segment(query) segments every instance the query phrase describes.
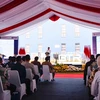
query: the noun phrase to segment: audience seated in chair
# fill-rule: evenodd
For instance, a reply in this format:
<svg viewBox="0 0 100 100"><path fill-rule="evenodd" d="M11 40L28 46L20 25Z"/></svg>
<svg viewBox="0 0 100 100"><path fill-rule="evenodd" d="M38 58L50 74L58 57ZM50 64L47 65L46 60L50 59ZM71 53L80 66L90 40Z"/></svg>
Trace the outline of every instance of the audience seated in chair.
<svg viewBox="0 0 100 100"><path fill-rule="evenodd" d="M22 62L21 63L24 67L25 62L25 58L26 60L25 56L22 56Z"/></svg>
<svg viewBox="0 0 100 100"><path fill-rule="evenodd" d="M12 68L15 64L16 60L15 56L12 57L11 55L9 58L9 62L5 64L6 68Z"/></svg>
<svg viewBox="0 0 100 100"><path fill-rule="evenodd" d="M44 63L43 61L42 65L48 65L49 67L50 72L53 74L53 81L54 79L55 73L55 69L54 71L53 66L49 60L49 57L46 57Z"/></svg>
<svg viewBox="0 0 100 100"><path fill-rule="evenodd" d="M1 56L0 58L0 67L5 67L5 64L4 66Z"/></svg>
<svg viewBox="0 0 100 100"><path fill-rule="evenodd" d="M11 100L11 95L9 90L4 90L3 87L2 81L0 76L0 100Z"/></svg>
<svg viewBox="0 0 100 100"><path fill-rule="evenodd" d="M40 77L43 73L42 66L40 62L37 60L39 59L37 55L34 59L34 61L30 62L33 64L38 66L38 71L39 69Z"/></svg>
<svg viewBox="0 0 100 100"><path fill-rule="evenodd" d="M30 80L28 79L26 79L26 71L25 67L21 64L21 56L18 56L16 59L17 62L16 62L15 66L12 67L11 70L17 70L19 73L21 84L24 83L26 84L26 93L29 94L31 93L30 86Z"/></svg>
<svg viewBox="0 0 100 100"><path fill-rule="evenodd" d="M12 84L11 85L8 81L8 76L9 78L8 73L8 72L6 68L0 67L0 75L2 82L3 86L3 90L10 90L10 92L11 94L16 91L16 86Z"/></svg>
<svg viewBox="0 0 100 100"><path fill-rule="evenodd" d="M33 78L34 79L36 79L36 84L38 82L39 78L38 74L37 76L34 70L34 66L31 62L30 64L30 55L26 55L25 57L25 61L24 65L26 69L29 68L32 70Z"/></svg>
<svg viewBox="0 0 100 100"><path fill-rule="evenodd" d="M33 78L32 70L29 68L27 68L26 71L26 76L30 81L31 83L30 88L31 86L31 91L34 92L35 92L36 89L37 91L36 80L34 79Z"/></svg>

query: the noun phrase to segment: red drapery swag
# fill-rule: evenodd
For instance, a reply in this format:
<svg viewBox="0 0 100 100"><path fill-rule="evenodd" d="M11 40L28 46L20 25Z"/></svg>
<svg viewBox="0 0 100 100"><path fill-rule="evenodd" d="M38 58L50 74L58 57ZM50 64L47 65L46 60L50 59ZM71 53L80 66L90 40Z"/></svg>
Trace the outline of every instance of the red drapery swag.
<svg viewBox="0 0 100 100"><path fill-rule="evenodd" d="M56 15L54 15L49 18L51 21L57 21L60 17Z"/></svg>

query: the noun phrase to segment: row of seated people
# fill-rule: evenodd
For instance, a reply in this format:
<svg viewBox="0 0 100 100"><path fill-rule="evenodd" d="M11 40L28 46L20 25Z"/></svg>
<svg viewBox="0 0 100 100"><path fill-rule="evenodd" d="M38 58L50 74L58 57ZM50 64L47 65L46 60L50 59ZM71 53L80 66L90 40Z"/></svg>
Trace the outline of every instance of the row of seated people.
<svg viewBox="0 0 100 100"><path fill-rule="evenodd" d="M31 69L33 74L36 74L34 70L34 65L37 65L38 67L39 72L41 77L43 73L43 67L41 66L46 65L50 66L49 67L50 72L53 74L53 79L54 81L55 71L53 68L53 66L51 62L50 61L50 57L47 56L45 59L45 60L42 64L38 61L39 57L37 55L34 59L34 61L31 61L31 64L30 61L30 55L25 55L27 56L23 56L22 59L21 64L26 68L30 68ZM4 67L14 68L12 67L14 66L16 62L16 58L14 57L9 57L9 62L4 65Z"/></svg>
<svg viewBox="0 0 100 100"><path fill-rule="evenodd" d="M37 90L36 86L36 82L34 78L33 80L32 73L31 69L26 69L26 76L25 83L23 83L25 82L21 83L19 75L19 72L16 70L11 70L9 69L8 71L5 69L3 67L1 72L4 74L1 76L0 77L0 96L1 100L21 100L24 94L25 95L26 93L30 94L28 93L31 92L31 93L35 91L33 90ZM29 89L32 91L29 91L27 90ZM2 82L1 80L2 78Z"/></svg>
<svg viewBox="0 0 100 100"><path fill-rule="evenodd" d="M0 74L3 84L4 91L6 89L12 90L11 91L11 93L14 92L16 87L12 84L9 84L7 80L8 78L6 77L8 77L7 73L5 75L5 72L7 72L6 70L6 68L11 68L11 70L17 70L19 73L21 83L25 83L26 85L26 93L28 94L32 93L31 89L30 88L30 79L29 81L26 77L26 69L29 68L32 70L33 78L34 79L36 79L36 83L38 82L39 78L38 74L37 76L34 70L34 65L38 65L39 71L41 76L43 72L42 73L42 65L47 65L49 66L50 72L54 73L53 74L53 78L54 80L55 70L54 72L53 67L52 65L49 61L48 57L45 58L45 62L43 62L41 66L40 62L38 61L38 57L35 57L35 60L30 63L30 55L25 55L27 56L23 56L21 59L21 56L17 56L15 61L15 57L9 57L9 62L4 65L2 62L2 58L0 58Z"/></svg>
<svg viewBox="0 0 100 100"><path fill-rule="evenodd" d="M89 93L89 98L90 96L89 100L100 100L100 54L97 54L96 56L96 60L92 54L91 57L90 61L86 63L85 70L86 71L88 71L84 74L86 74L85 79L86 77L85 81L85 85L88 87Z"/></svg>

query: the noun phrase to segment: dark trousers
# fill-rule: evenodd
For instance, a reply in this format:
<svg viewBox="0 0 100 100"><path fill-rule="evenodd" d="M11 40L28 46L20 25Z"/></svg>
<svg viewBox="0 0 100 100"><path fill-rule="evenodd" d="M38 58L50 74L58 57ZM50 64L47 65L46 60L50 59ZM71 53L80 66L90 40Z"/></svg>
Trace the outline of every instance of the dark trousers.
<svg viewBox="0 0 100 100"><path fill-rule="evenodd" d="M56 72L52 72L53 78L54 80L55 73Z"/></svg>
<svg viewBox="0 0 100 100"><path fill-rule="evenodd" d="M11 83L8 87L7 85L7 89L11 91L10 92L11 94L16 91L16 86L12 84Z"/></svg>
<svg viewBox="0 0 100 100"><path fill-rule="evenodd" d="M39 67L38 65L38 69L39 71L41 77L43 73L42 65L40 65Z"/></svg>
<svg viewBox="0 0 100 100"><path fill-rule="evenodd" d="M39 76L38 75L34 75L33 79L36 79L36 84L39 80Z"/></svg>
<svg viewBox="0 0 100 100"><path fill-rule="evenodd" d="M89 100L93 100L94 98L93 94L92 96L91 93L91 88L89 86L88 88Z"/></svg>
<svg viewBox="0 0 100 100"><path fill-rule="evenodd" d="M26 94L31 94L30 83L30 79L26 79L25 81L26 87Z"/></svg>
<svg viewBox="0 0 100 100"><path fill-rule="evenodd" d="M48 56L49 60L50 63L50 56Z"/></svg>
<svg viewBox="0 0 100 100"><path fill-rule="evenodd" d="M39 71L40 75L41 77L43 73L42 67Z"/></svg>

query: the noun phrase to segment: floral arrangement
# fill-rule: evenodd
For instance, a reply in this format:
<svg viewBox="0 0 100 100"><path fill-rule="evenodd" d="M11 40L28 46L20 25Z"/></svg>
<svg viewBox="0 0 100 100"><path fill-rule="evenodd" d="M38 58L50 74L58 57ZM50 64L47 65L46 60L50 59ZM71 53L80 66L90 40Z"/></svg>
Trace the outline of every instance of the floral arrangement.
<svg viewBox="0 0 100 100"><path fill-rule="evenodd" d="M83 72L84 69L82 67L80 68L76 66L70 65L58 64L57 64L53 66L55 67L54 68L56 72L62 72L60 73L65 72Z"/></svg>

